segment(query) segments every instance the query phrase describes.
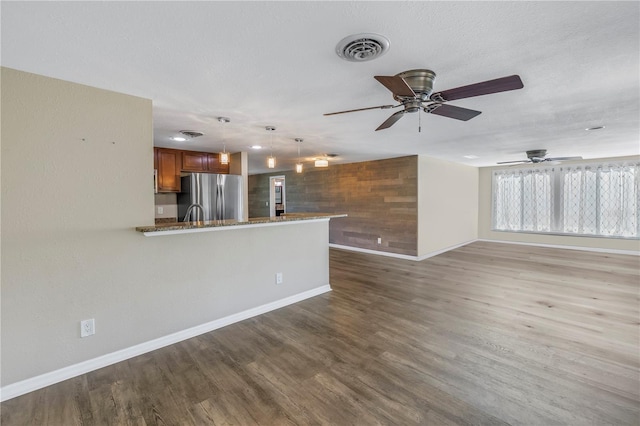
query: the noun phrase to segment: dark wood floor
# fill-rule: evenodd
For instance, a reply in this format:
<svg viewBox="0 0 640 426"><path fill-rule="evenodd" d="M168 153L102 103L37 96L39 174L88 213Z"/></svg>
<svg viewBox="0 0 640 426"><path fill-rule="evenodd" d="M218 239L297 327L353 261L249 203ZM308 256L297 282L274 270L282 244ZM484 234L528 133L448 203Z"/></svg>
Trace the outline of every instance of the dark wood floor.
<svg viewBox="0 0 640 426"><path fill-rule="evenodd" d="M477 242L419 263L331 249L332 292L64 382L2 403L1 425L105 425L109 424L166 425L279 425L283 424L390 425L508 424L543 425L640 425L639 314L640 261L638 257Z"/></svg>

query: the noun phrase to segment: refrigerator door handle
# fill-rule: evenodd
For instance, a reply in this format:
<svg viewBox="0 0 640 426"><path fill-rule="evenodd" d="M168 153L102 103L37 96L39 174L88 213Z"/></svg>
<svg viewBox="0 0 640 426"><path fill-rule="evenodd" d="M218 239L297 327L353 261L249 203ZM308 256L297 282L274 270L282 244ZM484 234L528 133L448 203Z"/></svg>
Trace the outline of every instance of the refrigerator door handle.
<svg viewBox="0 0 640 426"><path fill-rule="evenodd" d="M154 169L154 194L158 194L158 170L156 169Z"/></svg>
<svg viewBox="0 0 640 426"><path fill-rule="evenodd" d="M192 175L192 177L195 189L194 193L195 195L195 204L202 206L202 192L201 179L198 175L197 179L195 176L197 175ZM204 220L204 211L201 206L199 213L198 211L196 214L196 221ZM202 220L200 217L201 212L202 214Z"/></svg>
<svg viewBox="0 0 640 426"><path fill-rule="evenodd" d="M217 215L219 220L223 220L225 219L224 214L224 206L225 202L224 197L224 192L222 186L223 185L218 184L217 186L218 200L217 210Z"/></svg>

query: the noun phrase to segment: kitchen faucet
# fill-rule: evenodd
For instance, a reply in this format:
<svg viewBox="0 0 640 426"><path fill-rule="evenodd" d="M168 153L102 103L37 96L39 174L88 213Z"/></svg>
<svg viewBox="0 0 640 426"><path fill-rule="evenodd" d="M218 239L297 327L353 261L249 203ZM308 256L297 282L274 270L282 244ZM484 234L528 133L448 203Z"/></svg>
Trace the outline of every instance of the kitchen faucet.
<svg viewBox="0 0 640 426"><path fill-rule="evenodd" d="M204 220L204 209L202 205L197 203L194 203L189 206L183 219L183 223L184 221L185 223L191 214L192 210L196 207L200 209L202 213Z"/></svg>

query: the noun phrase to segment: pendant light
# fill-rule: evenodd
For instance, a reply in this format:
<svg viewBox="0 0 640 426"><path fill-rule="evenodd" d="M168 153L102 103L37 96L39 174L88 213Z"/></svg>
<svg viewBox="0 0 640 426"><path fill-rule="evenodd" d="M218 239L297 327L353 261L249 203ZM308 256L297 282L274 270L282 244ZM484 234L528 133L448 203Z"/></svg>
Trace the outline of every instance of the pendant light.
<svg viewBox="0 0 640 426"><path fill-rule="evenodd" d="M223 123L223 151L220 155L220 164L225 165L229 164L230 160L230 155L226 151L225 129L225 128L224 124L229 123L230 119L226 117L218 117L218 121L222 123Z"/></svg>
<svg viewBox="0 0 640 426"><path fill-rule="evenodd" d="M295 141L297 142L298 148L298 161L295 167L296 173L302 173L303 171L303 165L300 159L300 146L303 141L303 139L301 138L296 138Z"/></svg>
<svg viewBox="0 0 640 426"><path fill-rule="evenodd" d="M267 162L268 168L272 169L275 168L276 160L274 156L273 155L273 134L272 132L276 130L276 128L272 126L266 126L265 129L269 132L271 133L270 139L270 143L271 153L267 160Z"/></svg>
<svg viewBox="0 0 640 426"><path fill-rule="evenodd" d="M317 168L324 168L328 167L328 160L325 156L325 158L316 159L314 163L314 166Z"/></svg>

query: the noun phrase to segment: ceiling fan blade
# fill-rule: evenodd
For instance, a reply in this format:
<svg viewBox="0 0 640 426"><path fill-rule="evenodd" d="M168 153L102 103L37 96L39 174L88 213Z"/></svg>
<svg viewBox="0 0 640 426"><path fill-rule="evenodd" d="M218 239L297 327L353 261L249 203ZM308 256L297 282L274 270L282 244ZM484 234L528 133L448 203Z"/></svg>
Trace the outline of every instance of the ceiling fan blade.
<svg viewBox="0 0 640 426"><path fill-rule="evenodd" d="M384 122L376 129L376 131L388 128L390 127L398 121L404 115L405 111L401 110L393 114Z"/></svg>
<svg viewBox="0 0 640 426"><path fill-rule="evenodd" d="M519 160L517 161L511 161L499 162L495 164L503 164L520 163L528 163L532 161L526 160Z"/></svg>
<svg viewBox="0 0 640 426"><path fill-rule="evenodd" d="M367 110L378 109L387 109L394 108L401 105L401 104L397 105L386 105L356 109L349 110L336 112L322 114L325 116L354 112Z"/></svg>
<svg viewBox="0 0 640 426"><path fill-rule="evenodd" d="M431 100L443 102L472 97L495 93L519 89L524 87L519 75L513 75L496 79L460 87L439 92L432 94L430 98Z"/></svg>
<svg viewBox="0 0 640 426"><path fill-rule="evenodd" d="M404 79L398 76L374 76L374 78L382 84L389 90L394 94L399 96L414 97L417 95L415 93L411 88Z"/></svg>
<svg viewBox="0 0 640 426"><path fill-rule="evenodd" d="M571 157L559 157L549 158L545 158L545 161L562 161L575 160L579 160L583 158L580 156L573 156Z"/></svg>
<svg viewBox="0 0 640 426"><path fill-rule="evenodd" d="M432 109L428 107L425 108L425 112L459 120L467 121L482 113L479 111L473 110L450 105L440 104Z"/></svg>

